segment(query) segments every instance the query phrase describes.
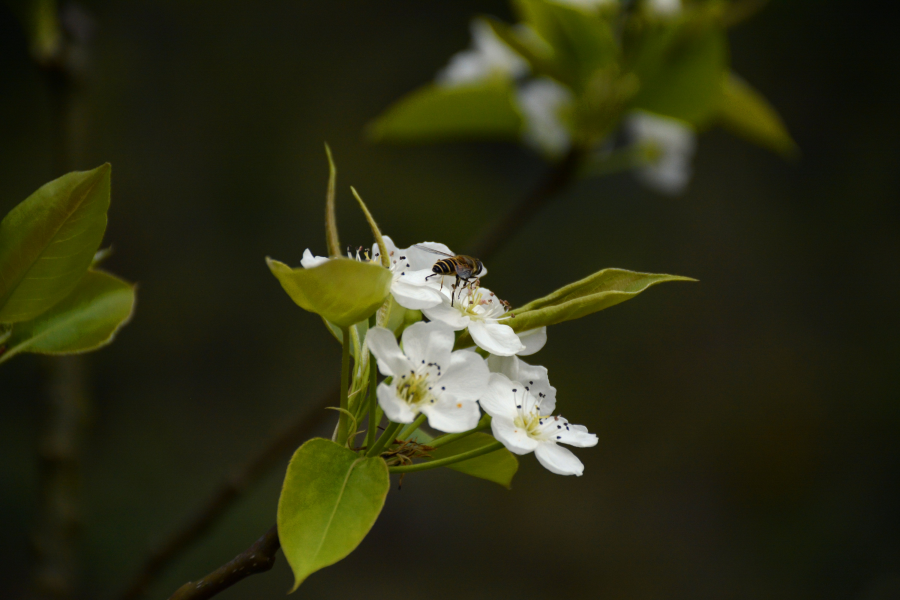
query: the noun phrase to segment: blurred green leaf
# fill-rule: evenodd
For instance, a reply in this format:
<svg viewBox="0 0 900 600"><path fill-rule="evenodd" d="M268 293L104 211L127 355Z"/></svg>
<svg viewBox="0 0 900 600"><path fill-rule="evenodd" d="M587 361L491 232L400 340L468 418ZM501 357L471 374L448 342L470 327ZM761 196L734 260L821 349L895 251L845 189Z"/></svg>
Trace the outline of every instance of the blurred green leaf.
<svg viewBox="0 0 900 600"><path fill-rule="evenodd" d="M796 145L778 114L764 96L735 74L731 73L726 76L723 86L723 91L717 112L717 121L725 129L738 136L784 156L794 156L799 152Z"/></svg>
<svg viewBox="0 0 900 600"><path fill-rule="evenodd" d="M514 455L504 447L493 452L446 466L449 468L469 475L496 483L509 489L513 478L518 469L518 461ZM476 432L453 442L448 443L429 452L431 459L423 459L426 461L446 458L474 450L497 442L494 437L486 433ZM418 430L413 436L419 443L428 444L433 438L422 430Z"/></svg>
<svg viewBox="0 0 900 600"><path fill-rule="evenodd" d="M611 21L595 12L588 12L558 3L541 0L517 0L516 4L519 13L527 24L552 47L554 68L557 73L565 73L563 81L576 89L581 89L586 85L596 71L608 68L616 62L618 54L618 47L612 31Z"/></svg>
<svg viewBox="0 0 900 600"><path fill-rule="evenodd" d="M409 94L390 107L369 126L369 134L375 141L402 142L432 142L466 138L518 139L522 125L522 119L515 104L513 84L505 79L497 78L479 84L455 87L445 87L429 84Z"/></svg>
<svg viewBox="0 0 900 600"><path fill-rule="evenodd" d="M12 334L7 341L7 351L0 356L2 362L21 352L48 354L64 354L85 352L99 348L111 342L115 334L131 317L135 300L135 293L133 285L104 272L90 270L86 272L70 295L34 319L12 325Z"/></svg>
<svg viewBox="0 0 900 600"><path fill-rule="evenodd" d="M365 458L329 440L317 438L304 443L293 455L287 470L278 505L277 518L278 533L282 549L295 577L294 591L311 574L344 558L357 547L371 528L383 507L390 483L387 466L380 457Z"/></svg>
<svg viewBox="0 0 900 600"><path fill-rule="evenodd" d="M389 270L377 264L360 262L355 260L338 257L312 268L291 268L285 264L267 257L266 261L271 271L294 302L306 310L319 315L340 327L348 327L366 319L380 307L390 292L392 276Z"/></svg>
<svg viewBox="0 0 900 600"><path fill-rule="evenodd" d="M33 319L67 296L74 288L90 265L101 242L106 227L110 193L110 164L105 164L91 171L70 173L44 185L12 210L0 224L0 322L13 323Z"/></svg>
<svg viewBox="0 0 900 600"><path fill-rule="evenodd" d="M632 107L672 117L700 126L707 124L720 102L722 90L721 82L728 65L728 45L725 33L718 23L701 12L691 19L662 27L651 28L639 38L633 68L640 81L640 88L633 100Z"/></svg>

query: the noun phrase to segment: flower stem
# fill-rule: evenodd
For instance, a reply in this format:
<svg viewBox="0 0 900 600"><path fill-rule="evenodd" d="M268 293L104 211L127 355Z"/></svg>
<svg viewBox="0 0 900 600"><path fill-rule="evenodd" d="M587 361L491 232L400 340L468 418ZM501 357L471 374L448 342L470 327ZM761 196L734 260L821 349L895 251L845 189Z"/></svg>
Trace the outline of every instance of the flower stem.
<svg viewBox="0 0 900 600"><path fill-rule="evenodd" d="M406 428L403 429L397 437L400 439L406 439L418 429L425 421L427 417L425 414L420 414L413 423L409 424Z"/></svg>
<svg viewBox="0 0 900 600"><path fill-rule="evenodd" d="M347 415L344 411L349 411L349 402L348 398L350 362L350 332L348 327L342 327L342 357L340 387L340 406L342 410L339 419L339 423L336 441L339 444L343 445L347 442L347 438L349 434L349 423Z"/></svg>
<svg viewBox="0 0 900 600"><path fill-rule="evenodd" d="M495 442L479 448L463 453L441 459L411 465L390 467L389 470L392 473L404 473L422 471L446 466L481 456L503 448L502 442L496 441Z"/></svg>
<svg viewBox="0 0 900 600"><path fill-rule="evenodd" d="M370 375L368 405L368 430L366 436L366 447L370 449L375 442L378 424L380 419L377 416L377 394L376 390L377 384L377 368L374 356L370 355Z"/></svg>
<svg viewBox="0 0 900 600"><path fill-rule="evenodd" d="M490 415L485 414L476 427L470 430L463 432L451 434L446 434L433 440L428 445L436 448L456 441L481 430L486 428L490 425L491 421Z"/></svg>
<svg viewBox="0 0 900 600"><path fill-rule="evenodd" d="M394 440L399 429L401 428L402 424L390 422L387 428L373 445L366 453L367 457L379 456L386 446L387 446Z"/></svg>

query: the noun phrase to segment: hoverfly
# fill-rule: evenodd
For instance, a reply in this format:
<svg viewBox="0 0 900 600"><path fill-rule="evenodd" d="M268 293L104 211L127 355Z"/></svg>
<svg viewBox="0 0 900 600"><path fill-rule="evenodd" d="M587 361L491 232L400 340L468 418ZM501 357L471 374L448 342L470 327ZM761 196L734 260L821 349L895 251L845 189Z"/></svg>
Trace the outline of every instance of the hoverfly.
<svg viewBox="0 0 900 600"><path fill-rule="evenodd" d="M421 245L415 245L416 248L435 254L441 255L446 257L436 262L432 268L432 275L427 276L426 279L434 276L455 275L456 281L453 286L454 292L462 280L463 284L462 288L471 283L472 279L476 280L486 272L485 268L479 259L465 255L453 255ZM454 294L451 294L451 306L453 306L454 298Z"/></svg>

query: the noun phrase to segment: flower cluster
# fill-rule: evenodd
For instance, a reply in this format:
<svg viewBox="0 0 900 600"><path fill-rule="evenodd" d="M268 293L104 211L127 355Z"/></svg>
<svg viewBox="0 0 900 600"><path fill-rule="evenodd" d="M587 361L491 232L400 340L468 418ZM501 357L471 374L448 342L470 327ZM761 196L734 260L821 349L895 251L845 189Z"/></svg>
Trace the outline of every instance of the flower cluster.
<svg viewBox="0 0 900 600"><path fill-rule="evenodd" d="M573 146L573 114L577 108L576 92L558 81L546 76L532 76L528 62L497 36L486 21L477 18L471 23L472 47L451 57L449 64L436 75L436 84L449 88L476 84L492 79L505 79L516 83L516 103L524 121L522 142L550 158L559 158ZM691 177L691 162L695 149L695 131L690 123L640 110L631 110L622 119L623 136L637 152L639 159L634 172L640 182L660 192L675 195L684 190ZM681 0L649 0L642 3L644 12L656 19L668 21L682 12ZM520 23L514 29L523 45L533 47L537 55L546 50L547 44L530 26ZM618 4L618 0L556 0L560 3L584 11L597 11Z"/></svg>
<svg viewBox="0 0 900 600"><path fill-rule="evenodd" d="M579 447L593 446L598 442L596 436L558 416L553 416L557 391L550 385L546 368L526 364L517 357L538 352L547 341L546 327L517 334L507 322L510 306L477 281L456 285L455 277L438 274L433 269L440 256L430 250L453 256L449 248L439 243L425 242L401 249L386 235L384 240L392 275L391 294L397 303L407 309L420 310L429 321L416 323L403 330L400 345L393 332L384 327L373 327L368 332L365 343L377 361L379 371L388 378L376 388L378 402L388 419L395 423L412 423L422 415L433 429L448 433L459 433L471 430L479 424L482 408L490 417L493 436L515 454L535 453L540 463L554 473L582 475L583 465L572 452L557 445L563 443ZM457 332L467 330L473 342L487 354L487 359L471 349L453 350ZM349 257L361 261L381 262L380 249L376 244L370 252L348 252ZM328 257L314 256L307 248L301 261L303 268L311 268L328 261Z"/></svg>

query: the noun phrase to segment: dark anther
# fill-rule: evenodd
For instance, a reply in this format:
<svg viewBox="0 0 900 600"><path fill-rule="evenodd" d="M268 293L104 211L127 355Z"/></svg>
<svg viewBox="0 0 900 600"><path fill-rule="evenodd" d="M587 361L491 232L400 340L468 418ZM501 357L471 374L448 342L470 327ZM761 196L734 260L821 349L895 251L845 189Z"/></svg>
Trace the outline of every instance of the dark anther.
<svg viewBox="0 0 900 600"><path fill-rule="evenodd" d="M517 392L517 389L513 388L515 389L512 389L512 392L515 392L513 393Z"/></svg>

